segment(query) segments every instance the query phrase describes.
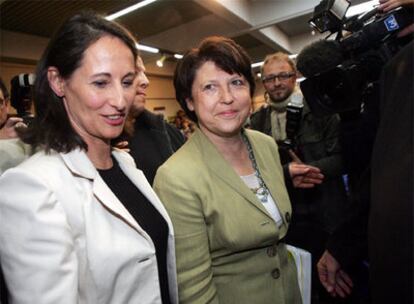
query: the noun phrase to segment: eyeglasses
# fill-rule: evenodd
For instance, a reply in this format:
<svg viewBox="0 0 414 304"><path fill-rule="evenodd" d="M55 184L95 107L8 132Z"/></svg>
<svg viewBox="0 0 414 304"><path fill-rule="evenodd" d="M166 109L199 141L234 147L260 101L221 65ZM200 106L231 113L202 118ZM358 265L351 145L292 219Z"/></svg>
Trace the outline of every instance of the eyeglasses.
<svg viewBox="0 0 414 304"><path fill-rule="evenodd" d="M282 72L282 73L275 75L270 75L262 78L263 83L270 84L268 83L272 83L276 80L274 79L278 79L278 81L283 82L281 81L286 81L295 75L295 73L293 72L287 73L289 72Z"/></svg>

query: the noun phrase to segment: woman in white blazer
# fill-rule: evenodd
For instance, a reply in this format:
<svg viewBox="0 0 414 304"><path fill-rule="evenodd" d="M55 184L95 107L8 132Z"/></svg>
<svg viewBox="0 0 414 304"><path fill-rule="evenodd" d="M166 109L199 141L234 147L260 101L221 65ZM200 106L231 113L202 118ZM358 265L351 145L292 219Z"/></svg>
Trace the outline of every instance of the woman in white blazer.
<svg viewBox="0 0 414 304"><path fill-rule="evenodd" d="M110 142L122 132L126 116L135 96L136 61L137 53L134 40L126 30L117 24L91 13L81 13L66 21L49 44L38 65L35 86L35 102L37 117L29 127L20 134L22 140L40 151L18 166L5 172L0 179L0 259L9 293L9 300L13 303L177 303L173 228L164 208L141 171L137 170L131 157L126 153L112 148Z"/></svg>

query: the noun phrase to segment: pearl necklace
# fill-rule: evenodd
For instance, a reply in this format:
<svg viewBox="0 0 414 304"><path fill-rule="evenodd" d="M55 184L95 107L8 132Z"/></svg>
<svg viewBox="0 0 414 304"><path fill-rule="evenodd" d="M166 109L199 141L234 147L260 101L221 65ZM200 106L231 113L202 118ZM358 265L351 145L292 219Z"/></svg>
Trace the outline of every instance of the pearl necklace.
<svg viewBox="0 0 414 304"><path fill-rule="evenodd" d="M262 196L261 199L260 197L261 202L266 203L268 200L269 191L265 183L264 182L263 178L262 178L255 159L252 147L247 137L243 131L242 135L242 139L243 141L246 145L248 152L249 159L251 160L253 168L255 171L255 175L257 178L259 183L259 187L257 188L251 189L254 194Z"/></svg>

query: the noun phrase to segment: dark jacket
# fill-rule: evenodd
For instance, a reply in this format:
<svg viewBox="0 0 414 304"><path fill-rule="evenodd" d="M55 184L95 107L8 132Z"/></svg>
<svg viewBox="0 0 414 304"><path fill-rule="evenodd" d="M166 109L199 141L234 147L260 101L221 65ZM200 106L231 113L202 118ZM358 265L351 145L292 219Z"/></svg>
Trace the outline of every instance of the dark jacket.
<svg viewBox="0 0 414 304"><path fill-rule="evenodd" d="M413 303L413 213L414 197L413 193L414 177L413 150L414 143L413 106L414 97L413 90L414 42L411 42L400 51L387 65L384 69L381 81L381 87L380 122L373 150L371 178L371 206L369 216L368 235L372 297L372 303Z"/></svg>
<svg viewBox="0 0 414 304"><path fill-rule="evenodd" d="M343 214L347 207L346 197L344 185L342 178L343 168L340 143L339 142L339 117L335 115L321 118L313 116L305 102L299 129L295 138L297 145L295 151L304 163L317 167L321 170L325 177L324 182L320 185L308 190L303 190L293 189L287 173L287 165L291 160L286 150L278 148L281 155L281 160L285 170L285 175L294 210L293 217L298 221L307 221L311 220L321 224L324 230L329 233L335 228L342 219ZM271 112L272 108L270 106L261 108L250 117L251 128L262 132L271 135Z"/></svg>
<svg viewBox="0 0 414 304"><path fill-rule="evenodd" d="M164 121L163 116L154 114L147 110L144 110L136 119L134 127L135 127L134 134L133 136L127 139L129 142L130 154L134 159L138 168L141 169L151 185L152 185L158 167L162 164L176 151L184 144L185 139L181 132L178 129Z"/></svg>

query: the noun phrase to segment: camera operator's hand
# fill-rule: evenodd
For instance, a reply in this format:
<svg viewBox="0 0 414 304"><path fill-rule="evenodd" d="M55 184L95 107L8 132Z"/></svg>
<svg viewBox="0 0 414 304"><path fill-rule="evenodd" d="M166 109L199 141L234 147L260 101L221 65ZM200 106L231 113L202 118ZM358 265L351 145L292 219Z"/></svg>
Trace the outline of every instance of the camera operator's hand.
<svg viewBox="0 0 414 304"><path fill-rule="evenodd" d="M347 273L341 269L340 265L334 257L326 250L318 262L317 266L319 278L321 283L325 288L330 295L334 297L338 295L343 298L347 297L351 292L353 287L353 283L351 279Z"/></svg>
<svg viewBox="0 0 414 304"><path fill-rule="evenodd" d="M407 5L412 5L414 4L414 0L379 0L380 6L378 7L380 11L387 12L400 6Z"/></svg>
<svg viewBox="0 0 414 304"><path fill-rule="evenodd" d="M288 165L289 172L294 188L312 188L316 185L322 183L324 177L319 168L308 165L302 163L292 162Z"/></svg>
<svg viewBox="0 0 414 304"><path fill-rule="evenodd" d="M22 118L18 117L9 117L4 125L0 130L0 139L6 139L17 138L18 136L16 132L16 128L25 127L27 127L24 123Z"/></svg>

